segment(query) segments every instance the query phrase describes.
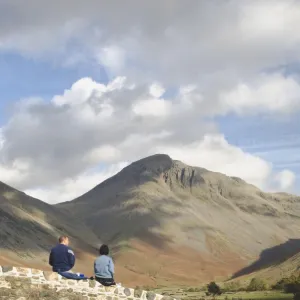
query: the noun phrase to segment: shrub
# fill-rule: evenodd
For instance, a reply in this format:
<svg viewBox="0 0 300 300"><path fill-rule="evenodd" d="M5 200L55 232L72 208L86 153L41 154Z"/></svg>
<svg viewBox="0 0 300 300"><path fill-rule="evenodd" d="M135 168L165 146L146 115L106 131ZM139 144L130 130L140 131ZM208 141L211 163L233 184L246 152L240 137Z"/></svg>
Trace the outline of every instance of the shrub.
<svg viewBox="0 0 300 300"><path fill-rule="evenodd" d="M295 295L300 293L300 284L296 282L292 283L289 283L285 284L284 289L285 292L287 293L291 293Z"/></svg>
<svg viewBox="0 0 300 300"><path fill-rule="evenodd" d="M234 281L236 282L226 282L224 285L223 290L227 292L236 292L240 290L241 289L241 285L239 281Z"/></svg>
<svg viewBox="0 0 300 300"><path fill-rule="evenodd" d="M300 292L300 276L297 277L293 275L291 277L285 278L280 279L276 284L272 286L272 289L278 290L282 290L287 293L291 293L295 295L296 294Z"/></svg>
<svg viewBox="0 0 300 300"><path fill-rule="evenodd" d="M300 300L300 293L297 293L295 294L293 299L296 300Z"/></svg>
<svg viewBox="0 0 300 300"><path fill-rule="evenodd" d="M265 282L262 280L258 278L253 278L249 284L247 288L248 291L262 291L267 290L267 286Z"/></svg>
<svg viewBox="0 0 300 300"><path fill-rule="evenodd" d="M287 284L289 283L289 279L287 278L284 278L280 279L277 283L272 286L272 289L275 290L284 290L286 285Z"/></svg>
<svg viewBox="0 0 300 300"><path fill-rule="evenodd" d="M220 287L214 282L212 282L208 284L207 287L208 293L214 295L212 296L221 295L221 292L222 294Z"/></svg>

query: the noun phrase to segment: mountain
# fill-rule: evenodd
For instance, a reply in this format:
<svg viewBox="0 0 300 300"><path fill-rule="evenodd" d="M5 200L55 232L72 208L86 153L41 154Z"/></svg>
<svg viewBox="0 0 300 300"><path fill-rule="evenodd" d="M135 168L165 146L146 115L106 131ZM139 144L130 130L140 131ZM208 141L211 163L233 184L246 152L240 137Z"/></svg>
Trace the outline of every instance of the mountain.
<svg viewBox="0 0 300 300"><path fill-rule="evenodd" d="M87 266L87 260L91 261L97 253L96 248L101 241L86 226L77 222L77 220L62 212L58 209L41 201L31 197L1 182L0 184L0 265L14 265L34 267L41 269L49 269L48 262L49 251L57 242L59 235L67 235L69 236L77 257L77 266L80 270L91 273L93 265Z"/></svg>
<svg viewBox="0 0 300 300"><path fill-rule="evenodd" d="M233 275L232 280L237 280L243 282L250 282L251 278L258 277L264 279L270 283L274 283L285 277L289 277L292 275L298 275L300 266L300 239L291 239L286 242L264 250L261 253L259 259L242 269L237 272Z"/></svg>
<svg viewBox="0 0 300 300"><path fill-rule="evenodd" d="M172 285L186 284L190 285L209 280L228 277L247 267L254 265L252 272L262 268L279 263L289 255L293 255L299 250L298 244L291 243L283 258L279 251L267 257L261 256L266 249L272 249L298 237L300 226L300 197L282 193L266 193L238 178L227 176L201 168L188 166L163 154L159 154L135 162L82 196L72 201L55 205L61 211L71 215L88 226L101 239L112 247L117 266L118 278L125 283Z"/></svg>

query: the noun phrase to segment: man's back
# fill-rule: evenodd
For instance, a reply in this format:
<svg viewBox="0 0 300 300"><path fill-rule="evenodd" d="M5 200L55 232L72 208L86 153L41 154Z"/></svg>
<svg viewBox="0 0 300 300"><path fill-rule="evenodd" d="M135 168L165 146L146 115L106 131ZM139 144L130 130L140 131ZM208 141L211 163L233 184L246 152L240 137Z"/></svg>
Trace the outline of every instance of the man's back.
<svg viewBox="0 0 300 300"><path fill-rule="evenodd" d="M74 267L75 263L75 257L73 251L67 246L63 244L58 244L58 245L53 248L52 248L49 259L49 263L52 267L54 272L65 272L70 270Z"/></svg>

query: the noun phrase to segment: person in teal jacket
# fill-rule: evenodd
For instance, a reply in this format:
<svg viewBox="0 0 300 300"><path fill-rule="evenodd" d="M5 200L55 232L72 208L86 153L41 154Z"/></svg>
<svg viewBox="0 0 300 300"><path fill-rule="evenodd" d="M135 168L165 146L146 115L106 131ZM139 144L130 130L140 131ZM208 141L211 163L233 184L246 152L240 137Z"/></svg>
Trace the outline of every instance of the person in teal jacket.
<svg viewBox="0 0 300 300"><path fill-rule="evenodd" d="M104 245L101 246L99 250L100 256L96 259L94 263L94 267L95 279L100 283L105 286L109 286L114 285L116 284L114 280L114 264L112 259L109 255L109 250L108 246L104 244Z"/></svg>

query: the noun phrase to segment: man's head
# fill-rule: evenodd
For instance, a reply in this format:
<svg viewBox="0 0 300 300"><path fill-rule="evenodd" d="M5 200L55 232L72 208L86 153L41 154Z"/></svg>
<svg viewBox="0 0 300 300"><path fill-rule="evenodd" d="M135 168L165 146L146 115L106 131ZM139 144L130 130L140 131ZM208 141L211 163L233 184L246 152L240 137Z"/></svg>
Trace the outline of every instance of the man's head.
<svg viewBox="0 0 300 300"><path fill-rule="evenodd" d="M66 236L60 236L59 239L59 243L62 244L66 245L67 247L69 244L69 238Z"/></svg>

